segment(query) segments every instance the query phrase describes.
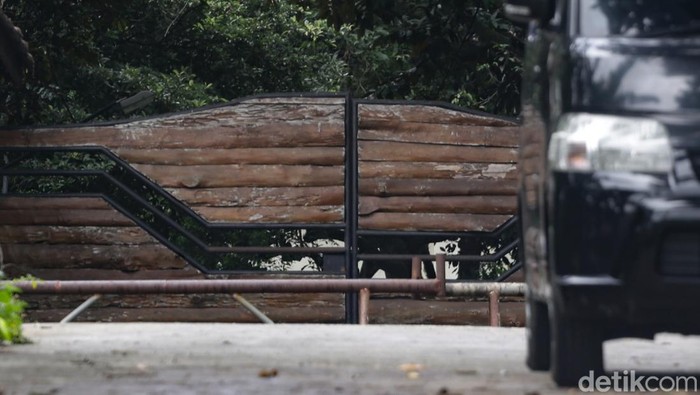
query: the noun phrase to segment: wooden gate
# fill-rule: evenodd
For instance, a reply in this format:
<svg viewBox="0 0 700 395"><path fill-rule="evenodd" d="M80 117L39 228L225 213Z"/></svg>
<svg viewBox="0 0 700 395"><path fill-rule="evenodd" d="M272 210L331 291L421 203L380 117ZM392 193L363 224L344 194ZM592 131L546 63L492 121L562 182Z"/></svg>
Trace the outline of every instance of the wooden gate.
<svg viewBox="0 0 700 395"><path fill-rule="evenodd" d="M297 260L308 257L318 270L304 275L357 276L358 239L372 235L433 234L457 235L472 232L488 234L507 221L515 212L517 130L513 120L469 111L439 103L359 101L336 95L282 95L247 98L223 105L155 117L109 123L2 131L3 187L0 197L0 243L3 253L2 271L12 276L30 274L47 280L236 277L278 273L279 267L259 264L276 256ZM104 298L101 309L92 310L87 319L245 321L247 315L225 296L169 296ZM273 315L291 321L342 321L343 299L334 295L306 295L263 295L253 300ZM76 303L69 297L56 297L40 304L30 299L36 319L55 319ZM303 312L299 306L314 306L313 312ZM282 239L291 233L298 236L297 240Z"/></svg>

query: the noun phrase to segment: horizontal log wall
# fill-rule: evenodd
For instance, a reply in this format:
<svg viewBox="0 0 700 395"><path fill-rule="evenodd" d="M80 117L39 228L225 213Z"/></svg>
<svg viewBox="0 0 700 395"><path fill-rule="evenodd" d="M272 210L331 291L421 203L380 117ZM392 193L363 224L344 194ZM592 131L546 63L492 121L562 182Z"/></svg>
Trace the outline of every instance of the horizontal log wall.
<svg viewBox="0 0 700 395"><path fill-rule="evenodd" d="M211 222L340 223L344 221L344 191L345 99L336 97L280 97L250 99L237 104L192 112L111 125L7 131L3 133L3 143L8 146L103 146L110 149L140 172L190 206L200 215Z"/></svg>
<svg viewBox="0 0 700 395"><path fill-rule="evenodd" d="M127 280L164 279L204 279L208 277L194 268L100 198L24 198L0 197L0 247L3 253L0 265L7 276L16 277L29 274L44 280ZM256 318L229 296L217 295L142 295L138 296L106 296L81 316L79 320L102 321L208 321L256 322ZM276 321L285 322L342 322L344 318L343 296L334 294L276 294L272 295L250 295L245 297ZM59 321L86 298L78 296L48 296L27 295L22 298L29 302L26 321Z"/></svg>
<svg viewBox="0 0 700 395"><path fill-rule="evenodd" d="M490 116L465 112L439 106L371 103L359 105L358 135L359 177L359 225L361 229L447 231L490 231L502 224L516 212L517 155L518 133L515 122Z"/></svg>

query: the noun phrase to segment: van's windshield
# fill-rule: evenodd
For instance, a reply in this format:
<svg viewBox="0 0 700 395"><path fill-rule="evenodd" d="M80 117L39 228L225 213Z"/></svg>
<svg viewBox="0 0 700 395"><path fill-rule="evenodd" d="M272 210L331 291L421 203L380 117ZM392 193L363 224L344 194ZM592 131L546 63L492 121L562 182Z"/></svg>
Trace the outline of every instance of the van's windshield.
<svg viewBox="0 0 700 395"><path fill-rule="evenodd" d="M579 0L580 7L579 18L579 34L588 37L625 36L640 37L685 36L696 35L700 36L700 0Z"/></svg>

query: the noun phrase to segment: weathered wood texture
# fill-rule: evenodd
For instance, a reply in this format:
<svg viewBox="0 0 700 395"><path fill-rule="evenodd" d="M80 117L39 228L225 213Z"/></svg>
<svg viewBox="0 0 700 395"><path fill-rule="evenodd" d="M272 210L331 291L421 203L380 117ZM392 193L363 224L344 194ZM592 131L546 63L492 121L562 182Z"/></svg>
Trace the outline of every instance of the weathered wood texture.
<svg viewBox="0 0 700 395"><path fill-rule="evenodd" d="M359 226L364 229L454 231L489 231L495 229L516 212L517 156L518 134L514 121L435 106L383 104L361 104L359 108L358 152L359 162Z"/></svg>
<svg viewBox="0 0 700 395"><path fill-rule="evenodd" d="M79 269L105 269L126 271L183 269L189 266L184 260L164 246L129 219L117 211L101 198L45 198L1 197L0 202L0 244L3 250L4 265L24 266L26 274L35 274L32 270ZM40 278L54 278L49 272Z"/></svg>
<svg viewBox="0 0 700 395"><path fill-rule="evenodd" d="M114 210L103 200L96 198L20 198L0 197L0 223L13 223L0 225L0 248L3 252L0 264L4 273L11 277L30 275L47 280L132 280L155 279L206 279L207 277L158 242L130 220ZM228 295L128 295L124 296L106 296L81 316L79 320L92 321L189 321L258 322L253 316ZM342 322L344 318L343 294L265 294L261 295L245 295L248 300L279 322ZM27 320L58 321L84 300L85 296L62 296L28 295L22 298L28 301ZM90 218L112 218L103 225ZM84 221L76 224L76 218Z"/></svg>
<svg viewBox="0 0 700 395"><path fill-rule="evenodd" d="M110 125L16 130L3 132L3 144L10 146L103 146L111 150L153 181L188 203L195 199L198 213L211 222L334 223L343 222L343 193L337 194L344 189L345 99L341 97L280 97L251 99L235 104L191 112ZM95 217L91 224L105 224L110 218ZM27 221L16 219L0 219L1 223L13 224ZM45 213L36 220L45 220L51 214ZM236 207L236 210L221 210L220 207ZM322 187L330 190L322 192L312 187ZM291 208L301 206L306 208L297 210Z"/></svg>
<svg viewBox="0 0 700 395"><path fill-rule="evenodd" d="M488 301L466 301L462 298L420 299L416 300L409 297L385 296L372 297L369 304L369 324L420 324L443 325L489 325ZM243 322L254 323L259 322L251 313L234 303L216 304L205 298L193 298L187 299L183 297L182 307L163 308L157 307L148 307L128 309L102 306L101 301L80 315L76 321L98 321L121 322L146 321L173 322ZM326 304L317 303L313 305L314 315L304 314L305 301L300 302L298 308L291 308L287 306L278 307L258 299L252 302L262 307L263 312L276 322L321 323L342 323L344 319L343 310L338 306L330 303ZM503 300L500 304L502 326L522 327L525 322L524 305L521 300ZM27 322L59 321L72 310L65 308L38 308L47 300L43 297L30 302L32 307L36 305L37 309L30 309ZM153 296L146 296L141 299L150 306L160 301ZM70 305L77 305L83 300L75 300ZM60 305L51 300L50 305ZM252 295L245 295L246 299L251 299Z"/></svg>
<svg viewBox="0 0 700 395"><path fill-rule="evenodd" d="M260 322L229 295L213 294L196 294L194 295L105 295L79 317L77 321L156 321L171 322L175 321L188 322ZM327 294L245 294L245 298L276 322L344 322L343 295ZM43 295L28 295L23 298L28 302L28 320L58 321L85 300L86 296L70 295L53 296Z"/></svg>

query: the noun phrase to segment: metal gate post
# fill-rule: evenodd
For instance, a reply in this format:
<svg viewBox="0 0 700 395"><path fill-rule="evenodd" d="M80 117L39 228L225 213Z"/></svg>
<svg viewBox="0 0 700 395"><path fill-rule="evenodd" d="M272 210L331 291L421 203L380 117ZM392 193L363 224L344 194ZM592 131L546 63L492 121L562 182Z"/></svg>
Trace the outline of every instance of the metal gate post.
<svg viewBox="0 0 700 395"><path fill-rule="evenodd" d="M358 190L358 170L357 123L357 103L352 99L352 94L348 92L346 96L345 125L345 219L346 227L345 236L346 260L346 277L353 279L359 276L357 264ZM359 321L358 296L356 292L345 293L345 321L349 324L357 324Z"/></svg>

